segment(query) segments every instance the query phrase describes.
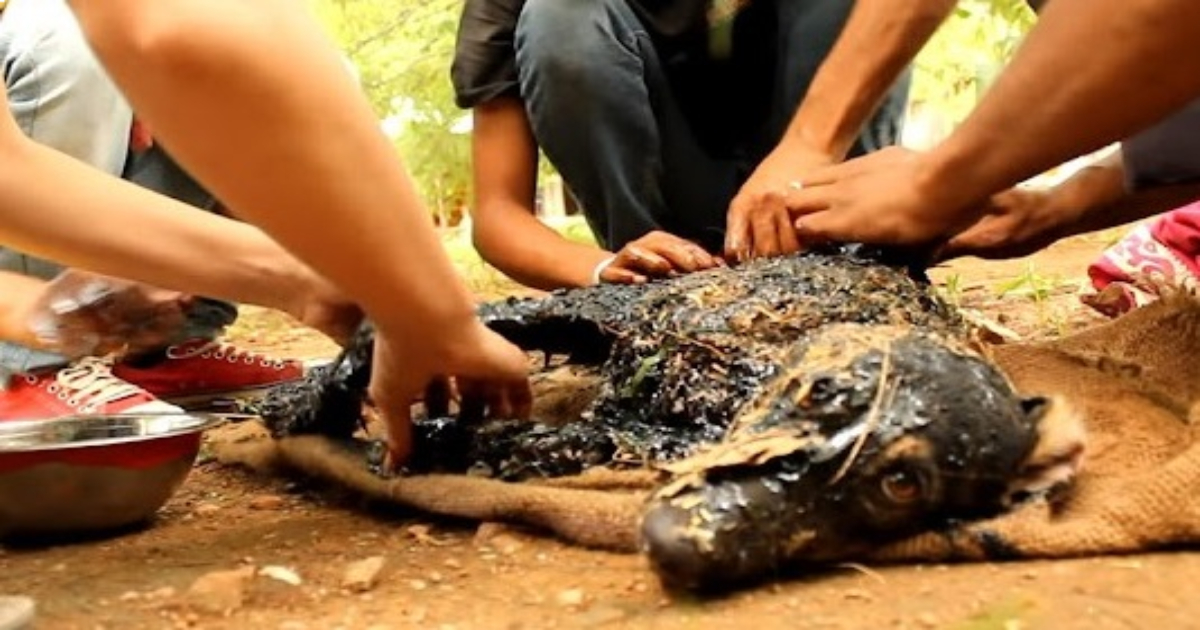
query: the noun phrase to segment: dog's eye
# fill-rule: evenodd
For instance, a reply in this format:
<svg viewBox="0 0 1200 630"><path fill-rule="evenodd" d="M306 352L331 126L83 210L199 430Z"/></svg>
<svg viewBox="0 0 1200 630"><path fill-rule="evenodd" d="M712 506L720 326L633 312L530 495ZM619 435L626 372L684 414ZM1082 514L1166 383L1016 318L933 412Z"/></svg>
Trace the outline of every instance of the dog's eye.
<svg viewBox="0 0 1200 630"><path fill-rule="evenodd" d="M922 492L921 482L918 476L910 471L901 469L892 471L884 475L880 481L880 488L887 499L897 504L904 505L911 503L921 498Z"/></svg>

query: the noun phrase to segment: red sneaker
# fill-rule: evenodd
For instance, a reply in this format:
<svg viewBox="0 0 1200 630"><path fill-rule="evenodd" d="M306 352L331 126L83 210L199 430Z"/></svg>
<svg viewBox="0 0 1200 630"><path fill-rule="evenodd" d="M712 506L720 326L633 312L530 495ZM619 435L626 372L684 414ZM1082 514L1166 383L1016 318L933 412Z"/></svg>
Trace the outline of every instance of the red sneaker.
<svg viewBox="0 0 1200 630"><path fill-rule="evenodd" d="M82 359L67 367L13 375L6 389L0 390L0 420L39 419L85 414L151 412L156 413L178 413L180 408L157 399L150 393L113 375L111 366L101 359L91 357Z"/></svg>
<svg viewBox="0 0 1200 630"><path fill-rule="evenodd" d="M275 359L222 342L205 340L196 340L168 347L164 358L148 365L126 362L117 364L113 369L114 374L145 389L161 399L184 406L197 407L221 399L253 397L276 385L301 379L304 375L304 366L300 361Z"/></svg>

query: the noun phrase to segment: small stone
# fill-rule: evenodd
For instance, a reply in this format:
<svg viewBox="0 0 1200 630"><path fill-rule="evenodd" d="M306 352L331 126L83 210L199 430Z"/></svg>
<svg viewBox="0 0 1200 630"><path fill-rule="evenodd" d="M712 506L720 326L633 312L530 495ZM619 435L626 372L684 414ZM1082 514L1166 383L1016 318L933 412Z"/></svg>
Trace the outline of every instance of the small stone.
<svg viewBox="0 0 1200 630"><path fill-rule="evenodd" d="M575 588L564 590L558 593L557 600L560 605L569 607L582 605L585 600L585 592L581 589Z"/></svg>
<svg viewBox="0 0 1200 630"><path fill-rule="evenodd" d="M278 630L307 630L308 626L304 622L292 620L281 622Z"/></svg>
<svg viewBox="0 0 1200 630"><path fill-rule="evenodd" d="M212 572L201 576L192 584L187 593L187 602L198 611L216 614L224 614L238 609L244 604L247 584L254 574L254 567L243 567L233 570Z"/></svg>
<svg viewBox="0 0 1200 630"><path fill-rule="evenodd" d="M211 516L221 511L221 506L211 503L203 503L196 506L193 510L193 512L196 516L205 517Z"/></svg>
<svg viewBox="0 0 1200 630"><path fill-rule="evenodd" d="M302 584L302 580L298 574L292 569L286 567L275 565L262 567L258 572L259 575L266 577L295 586Z"/></svg>
<svg viewBox="0 0 1200 630"><path fill-rule="evenodd" d="M867 591L860 589L849 589L843 593L843 597L848 600L856 600L869 601L873 600L872 595Z"/></svg>
<svg viewBox="0 0 1200 630"><path fill-rule="evenodd" d="M156 600L161 599L168 599L174 597L176 594L176 588L169 586L165 586L148 592L144 594L144 599L152 599Z"/></svg>
<svg viewBox="0 0 1200 630"><path fill-rule="evenodd" d="M137 601L142 598L142 594L138 592L134 591L128 591L123 593L118 597L118 601L125 602Z"/></svg>
<svg viewBox="0 0 1200 630"><path fill-rule="evenodd" d="M497 522L483 522L477 528L474 538L475 544L487 544L495 537L507 531L508 527L501 523Z"/></svg>
<svg viewBox="0 0 1200 630"><path fill-rule="evenodd" d="M415 524L406 528L406 532L418 543L434 546L446 546L454 544L453 539L440 539L434 535L432 529L429 525L419 524Z"/></svg>
<svg viewBox="0 0 1200 630"><path fill-rule="evenodd" d="M448 558L443 563L447 568L457 570L464 568L461 562L453 558Z"/></svg>
<svg viewBox="0 0 1200 630"><path fill-rule="evenodd" d="M442 582L444 578L440 572L436 571L432 571L428 576L429 581L436 584Z"/></svg>
<svg viewBox="0 0 1200 630"><path fill-rule="evenodd" d="M385 564L385 558L381 556L375 556L354 562L348 565L343 575L341 586L353 592L365 592L371 590L377 585L380 574Z"/></svg>
<svg viewBox="0 0 1200 630"><path fill-rule="evenodd" d="M939 625L936 615L928 612L919 614L916 618L916 622L922 627L927 628L935 628Z"/></svg>
<svg viewBox="0 0 1200 630"><path fill-rule="evenodd" d="M408 582L410 586L413 590L417 590L419 591L427 589L429 585L425 580L417 579L413 579Z"/></svg>
<svg viewBox="0 0 1200 630"><path fill-rule="evenodd" d="M247 504L251 509L260 510L277 510L282 509L285 505L285 499L277 495L259 495L250 499Z"/></svg>
<svg viewBox="0 0 1200 630"><path fill-rule="evenodd" d="M592 627L610 624L623 620L629 615L628 611L614 606L598 606L580 614L576 621L579 626L586 627Z"/></svg>

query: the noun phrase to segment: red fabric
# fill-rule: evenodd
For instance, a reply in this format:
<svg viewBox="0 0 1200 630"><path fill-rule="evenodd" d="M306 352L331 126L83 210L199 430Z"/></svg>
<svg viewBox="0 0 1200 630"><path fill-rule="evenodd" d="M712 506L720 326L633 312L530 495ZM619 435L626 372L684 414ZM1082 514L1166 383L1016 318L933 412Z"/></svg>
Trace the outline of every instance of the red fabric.
<svg viewBox="0 0 1200 630"><path fill-rule="evenodd" d="M1200 276L1200 200L1162 215L1151 223L1150 230L1153 237L1170 251L1176 259L1186 265L1193 275Z"/></svg>
<svg viewBox="0 0 1200 630"><path fill-rule="evenodd" d="M1200 288L1200 200L1164 214L1149 223L1137 227L1118 242L1104 251L1099 258L1088 267L1087 272L1097 293L1081 297L1083 302L1109 316L1115 316L1158 299L1158 283L1190 289Z"/></svg>
<svg viewBox="0 0 1200 630"><path fill-rule="evenodd" d="M100 447L72 448L26 452L0 452L0 473L8 472L47 463L61 463L79 466L112 467L138 470L152 468L174 460L195 457L200 447L201 433L193 433L162 438L116 444Z"/></svg>

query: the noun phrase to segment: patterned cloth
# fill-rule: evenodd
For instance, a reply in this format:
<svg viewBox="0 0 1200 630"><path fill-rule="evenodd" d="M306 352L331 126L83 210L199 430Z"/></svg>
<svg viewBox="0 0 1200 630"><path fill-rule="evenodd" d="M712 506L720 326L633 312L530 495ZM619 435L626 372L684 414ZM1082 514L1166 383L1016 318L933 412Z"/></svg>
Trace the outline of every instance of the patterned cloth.
<svg viewBox="0 0 1200 630"><path fill-rule="evenodd" d="M1088 267L1087 272L1097 293L1083 296L1082 301L1100 312L1113 317L1157 300L1162 287L1169 286L1193 291L1200 287L1200 200L1162 215L1153 221L1139 226L1115 244L1104 251L1099 258Z"/></svg>

